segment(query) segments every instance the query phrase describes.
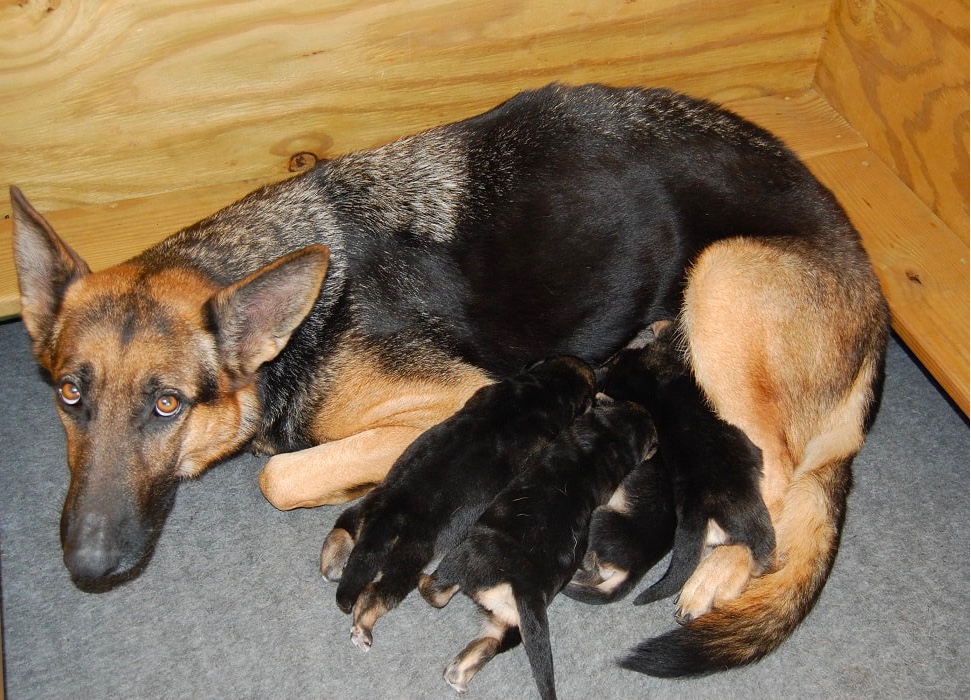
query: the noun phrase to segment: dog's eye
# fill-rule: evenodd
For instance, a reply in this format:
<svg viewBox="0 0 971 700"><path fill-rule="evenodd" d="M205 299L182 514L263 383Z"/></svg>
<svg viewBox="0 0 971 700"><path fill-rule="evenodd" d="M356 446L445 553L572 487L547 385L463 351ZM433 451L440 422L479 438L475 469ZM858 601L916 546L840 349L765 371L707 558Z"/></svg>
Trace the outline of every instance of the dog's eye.
<svg viewBox="0 0 971 700"><path fill-rule="evenodd" d="M181 400L177 396L170 394L165 394L158 397L155 402L154 411L158 416L166 418L176 415L180 410L182 405Z"/></svg>
<svg viewBox="0 0 971 700"><path fill-rule="evenodd" d="M81 399L81 392L78 386L74 383L70 381L63 381L58 388L58 393L61 400L64 404L73 406L79 403Z"/></svg>

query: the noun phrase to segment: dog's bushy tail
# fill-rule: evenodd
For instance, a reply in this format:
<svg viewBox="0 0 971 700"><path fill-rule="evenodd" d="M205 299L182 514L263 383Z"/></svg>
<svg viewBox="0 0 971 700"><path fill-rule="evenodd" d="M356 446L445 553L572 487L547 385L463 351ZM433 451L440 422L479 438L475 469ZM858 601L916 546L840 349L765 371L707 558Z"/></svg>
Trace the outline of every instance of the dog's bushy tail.
<svg viewBox="0 0 971 700"><path fill-rule="evenodd" d="M832 459L814 468L798 470L787 492L779 521L776 525L778 569L752 581L739 598L661 636L644 641L618 662L622 667L657 677L684 677L704 675L756 662L779 646L808 614L820 594L834 562L840 539L851 477L851 456Z"/></svg>

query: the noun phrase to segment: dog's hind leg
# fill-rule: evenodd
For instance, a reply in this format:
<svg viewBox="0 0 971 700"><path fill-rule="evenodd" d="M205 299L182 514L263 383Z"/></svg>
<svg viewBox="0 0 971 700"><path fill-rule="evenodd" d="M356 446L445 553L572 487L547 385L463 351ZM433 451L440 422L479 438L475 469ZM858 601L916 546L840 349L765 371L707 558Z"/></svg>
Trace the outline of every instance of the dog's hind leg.
<svg viewBox="0 0 971 700"><path fill-rule="evenodd" d="M460 588L459 584L451 582L446 582L441 579L437 573L427 574L422 573L419 577L419 582L418 586L420 594L432 607L441 608L448 604Z"/></svg>
<svg viewBox="0 0 971 700"><path fill-rule="evenodd" d="M443 676L446 683L459 693L467 692L470 681L483 667L497 655L517 646L522 641L518 627L510 627L489 617L478 637L477 637L466 646L445 668Z"/></svg>
<svg viewBox="0 0 971 700"><path fill-rule="evenodd" d="M432 543L417 541L393 547L390 556L383 558L383 565L373 580L365 585L358 594L352 609L352 641L361 649L367 651L372 643L372 629L378 619L395 608L418 586L422 568L434 557L434 551Z"/></svg>
<svg viewBox="0 0 971 700"><path fill-rule="evenodd" d="M706 524L700 513L690 512L682 515L675 534L671 560L667 569L660 579L636 596L633 602L637 606L668 598L679 592L695 570L704 553Z"/></svg>
<svg viewBox="0 0 971 700"><path fill-rule="evenodd" d="M756 661L779 645L808 613L825 583L836 554L850 480L850 463L862 444L865 425L872 409L888 333L888 313L875 276L858 242L842 232L828 240L823 252L814 241L733 239L714 244L703 253L689 274L681 320L693 372L719 417L742 430L762 453L764 473L759 487L776 533L775 569L743 586L754 561L747 546L720 545L703 561L681 592L682 613L693 618L685 627L640 645L621 665L660 677L694 675Z"/></svg>
<svg viewBox="0 0 971 700"><path fill-rule="evenodd" d="M482 630L477 638L458 654L445 670L445 681L457 691L465 692L472 677L486 665L496 655L514 647L521 641L520 618L516 601L509 583L501 583L492 587L476 591L466 591L478 605L486 620Z"/></svg>

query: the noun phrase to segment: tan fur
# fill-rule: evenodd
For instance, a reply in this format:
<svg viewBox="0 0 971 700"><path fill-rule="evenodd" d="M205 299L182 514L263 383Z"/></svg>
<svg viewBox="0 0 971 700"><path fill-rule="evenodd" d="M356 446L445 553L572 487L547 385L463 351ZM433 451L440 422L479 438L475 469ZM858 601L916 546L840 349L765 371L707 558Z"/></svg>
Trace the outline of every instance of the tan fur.
<svg viewBox="0 0 971 700"><path fill-rule="evenodd" d="M140 387L149 375L190 395L197 391L195 370L203 358L215 364L216 350L203 326L202 305L215 290L208 281L185 269L167 269L147 276L137 266L123 265L84 277L84 283L71 286L66 292L43 362L56 381L79 370L75 363L82 361L91 368L95 381L99 414L105 421L118 420L117 431L102 431L102 441L127 432L124 423L130 414L130 387ZM228 376L220 376L220 399L187 412L184 426L174 435L179 477L194 477L215 461L235 451L251 438L259 418L259 404L253 384L230 389ZM112 304L134 288L155 303L155 316L164 317L167 334L150 323L140 323L128 333L114 323L93 323L86 310ZM80 440L75 422L63 419L69 442L68 464L85 464L84 450L101 449L97 440ZM174 446L169 442L145 440L142 464L159 469Z"/></svg>
<svg viewBox="0 0 971 700"><path fill-rule="evenodd" d="M762 493L777 533L777 563L772 572L746 586L753 572L751 558L731 546L717 547L699 566L682 591L678 611L687 619L701 617L688 626L711 630L711 637L723 636L726 649L733 644L733 620L746 619L756 632L740 642L731 659L752 658L753 649L765 644L763 654L781 641L818 593L834 557L850 461L862 444L864 419L872 398L870 389L880 358L866 343L878 343L882 304L875 281L841 285L839 264L810 250L737 238L712 245L700 257L690 274L681 321L696 378L721 418L741 428L764 453Z"/></svg>
<svg viewBox="0 0 971 700"><path fill-rule="evenodd" d="M328 535L322 547L320 568L323 579L330 581L339 581L343 573L344 567L354 546L354 536L346 530L339 528L335 528Z"/></svg>
<svg viewBox="0 0 971 700"><path fill-rule="evenodd" d="M470 680L498 653L503 635L507 628L501 625L497 625L491 618L485 625L477 638L468 644L453 660L445 670L444 677L447 683L455 690L461 693L467 691Z"/></svg>
<svg viewBox="0 0 971 700"><path fill-rule="evenodd" d="M376 592L375 582L368 583L355 603L352 612L352 622L351 637L353 644L363 651L369 651L373 641L372 632L374 625L379 618L389 612L389 608L383 597Z"/></svg>
<svg viewBox="0 0 971 700"><path fill-rule="evenodd" d="M451 361L435 376L420 377L396 375L384 367L373 352L349 338L335 360L330 378L321 388L321 404L314 423L314 436L321 444L295 453L281 454L271 458L259 476L259 484L269 502L282 510L345 502L362 494L352 488L362 484L375 485L384 479L396 459L421 433L457 412L474 392L489 382L484 373L470 366Z"/></svg>
<svg viewBox="0 0 971 700"><path fill-rule="evenodd" d="M502 583L490 589L483 590L476 593L474 598L477 603L491 614L492 621L498 623L507 628L519 627L520 621L518 609L511 585L507 583Z"/></svg>
<svg viewBox="0 0 971 700"><path fill-rule="evenodd" d="M750 548L742 545L719 545L702 560L693 574L685 583L679 595L676 608L676 619L683 622L696 618L708 612L712 607L724 604L737 598L745 588L756 567Z"/></svg>
<svg viewBox="0 0 971 700"><path fill-rule="evenodd" d="M460 588L457 584L445 589L438 589L434 576L428 574L422 573L419 578L419 590L422 596L428 603L437 608L441 608L448 604Z"/></svg>
<svg viewBox="0 0 971 700"><path fill-rule="evenodd" d="M574 577L573 582L579 585L597 589L601 593L605 595L613 594L627 579L630 572L600 560L596 553L588 550L584 558L583 564Z"/></svg>

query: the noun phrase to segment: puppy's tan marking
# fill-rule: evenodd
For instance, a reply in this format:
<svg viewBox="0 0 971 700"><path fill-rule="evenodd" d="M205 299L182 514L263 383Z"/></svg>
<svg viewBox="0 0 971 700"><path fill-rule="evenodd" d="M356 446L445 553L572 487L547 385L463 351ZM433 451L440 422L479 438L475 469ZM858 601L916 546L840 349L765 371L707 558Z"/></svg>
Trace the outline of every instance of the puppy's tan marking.
<svg viewBox="0 0 971 700"><path fill-rule="evenodd" d="M354 547L354 538L346 529L335 528L328 535L322 547L320 568L322 576L325 580L332 582L339 581L343 573L344 568Z"/></svg>
<svg viewBox="0 0 971 700"><path fill-rule="evenodd" d="M366 586L356 601L352 611L352 622L351 639L355 646L365 652L369 651L373 641L372 630L377 620L388 612L389 608L383 598L377 593L373 582Z"/></svg>
<svg viewBox="0 0 971 700"><path fill-rule="evenodd" d="M444 672L444 678L451 687L458 692L463 693L467 691L469 682L481 669L499 653L502 645L502 640L508 629L490 619L484 626L478 637L469 643L453 660L446 668Z"/></svg>
<svg viewBox="0 0 971 700"><path fill-rule="evenodd" d="M419 576L419 591L422 596L428 603L437 608L441 608L448 604L460 588L458 584L443 589L438 587L434 576L424 573Z"/></svg>
<svg viewBox="0 0 971 700"><path fill-rule="evenodd" d="M574 576L572 583L578 585L597 589L606 596L611 594L619 588L626 580L630 572L601 561L595 552L589 550L585 556L582 565Z"/></svg>

